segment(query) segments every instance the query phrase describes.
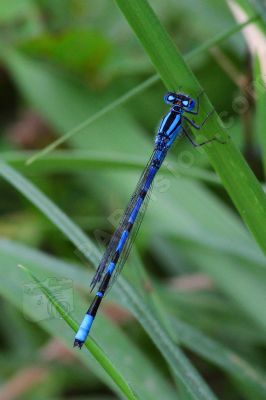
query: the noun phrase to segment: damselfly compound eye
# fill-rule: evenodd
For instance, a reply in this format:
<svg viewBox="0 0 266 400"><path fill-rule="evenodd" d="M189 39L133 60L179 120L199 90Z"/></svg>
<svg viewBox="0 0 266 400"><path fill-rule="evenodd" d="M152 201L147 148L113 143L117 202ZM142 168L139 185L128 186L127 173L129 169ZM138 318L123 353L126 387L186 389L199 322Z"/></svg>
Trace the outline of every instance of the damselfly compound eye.
<svg viewBox="0 0 266 400"><path fill-rule="evenodd" d="M164 97L164 101L168 104L173 104L176 100L176 94L171 92L167 93Z"/></svg>

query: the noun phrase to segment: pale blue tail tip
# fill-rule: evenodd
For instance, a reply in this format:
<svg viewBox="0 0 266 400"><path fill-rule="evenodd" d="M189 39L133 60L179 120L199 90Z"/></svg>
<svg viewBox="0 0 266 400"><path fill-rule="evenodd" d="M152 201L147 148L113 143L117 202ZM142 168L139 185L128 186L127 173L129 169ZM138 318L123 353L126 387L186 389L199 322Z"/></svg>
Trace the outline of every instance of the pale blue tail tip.
<svg viewBox="0 0 266 400"><path fill-rule="evenodd" d="M74 343L73 347L78 347L81 349L88 335L93 322L94 318L92 315L86 314L83 320L75 337Z"/></svg>

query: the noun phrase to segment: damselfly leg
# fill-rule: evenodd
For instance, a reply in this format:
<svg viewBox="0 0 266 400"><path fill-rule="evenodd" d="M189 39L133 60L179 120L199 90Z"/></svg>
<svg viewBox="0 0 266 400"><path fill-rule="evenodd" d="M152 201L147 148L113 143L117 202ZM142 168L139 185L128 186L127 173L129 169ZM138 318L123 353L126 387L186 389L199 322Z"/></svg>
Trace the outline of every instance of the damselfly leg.
<svg viewBox="0 0 266 400"><path fill-rule="evenodd" d="M221 144L225 144L225 142L220 141L218 138L214 137L205 141L204 141L200 143L196 143L190 135L183 126L183 131L185 135L189 141L193 146L194 147L200 147L205 145L211 142L215 141Z"/></svg>
<svg viewBox="0 0 266 400"><path fill-rule="evenodd" d="M212 138L197 144L190 135L185 129L183 125L183 131L185 135L193 146L195 147L199 147L207 144L211 142L215 141L221 144L225 144L227 142L222 141L215 136ZM211 116L214 112L214 110L213 110L209 112L203 121L199 124L197 124L192 120L183 115L183 117L192 127L198 130L200 130Z"/></svg>

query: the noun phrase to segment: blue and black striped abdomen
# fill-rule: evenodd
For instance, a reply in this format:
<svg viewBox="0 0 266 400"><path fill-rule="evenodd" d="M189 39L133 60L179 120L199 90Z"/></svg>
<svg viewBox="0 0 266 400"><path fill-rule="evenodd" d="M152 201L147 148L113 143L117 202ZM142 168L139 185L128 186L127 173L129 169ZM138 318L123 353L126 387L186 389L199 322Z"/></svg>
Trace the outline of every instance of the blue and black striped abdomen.
<svg viewBox="0 0 266 400"><path fill-rule="evenodd" d="M88 310L75 337L74 346L82 346L91 328L93 321L104 296L111 285L120 272L127 258L127 256L136 233L140 225L140 222L145 211L145 204L149 200L149 196L153 180L167 152L163 152L158 150L153 152L152 156L140 180L118 227L110 242L103 258L99 265L92 282L93 287L99 282L99 287L95 297Z"/></svg>
<svg viewBox="0 0 266 400"><path fill-rule="evenodd" d="M181 114L171 111L162 119L155 140L155 144L160 147L163 148L169 148L176 137L181 131Z"/></svg>

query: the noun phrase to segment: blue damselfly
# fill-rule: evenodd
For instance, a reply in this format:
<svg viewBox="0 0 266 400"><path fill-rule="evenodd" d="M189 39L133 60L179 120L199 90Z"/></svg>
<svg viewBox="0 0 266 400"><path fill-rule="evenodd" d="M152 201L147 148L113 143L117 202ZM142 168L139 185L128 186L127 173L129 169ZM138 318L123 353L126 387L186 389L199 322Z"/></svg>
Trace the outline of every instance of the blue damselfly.
<svg viewBox="0 0 266 400"><path fill-rule="evenodd" d="M74 346L81 348L87 337L99 307L105 294L121 271L129 253L130 248L142 220L150 195L152 184L154 179L175 139L185 136L194 147L202 146L213 141L224 143L215 137L198 144L193 139L182 123L185 121L193 127L200 130L212 113L209 113L199 126L185 115L186 113L197 115L199 112L199 95L196 101L184 94L180 93L169 92L164 97L164 101L172 106L169 113L164 116L161 122L155 138L154 147L152 154L140 178L136 188L133 194L117 228L112 237L93 278L91 284L92 289L99 284L98 290L83 320L75 337Z"/></svg>

